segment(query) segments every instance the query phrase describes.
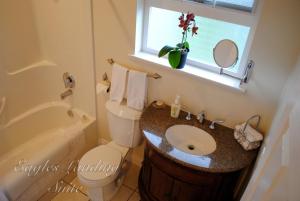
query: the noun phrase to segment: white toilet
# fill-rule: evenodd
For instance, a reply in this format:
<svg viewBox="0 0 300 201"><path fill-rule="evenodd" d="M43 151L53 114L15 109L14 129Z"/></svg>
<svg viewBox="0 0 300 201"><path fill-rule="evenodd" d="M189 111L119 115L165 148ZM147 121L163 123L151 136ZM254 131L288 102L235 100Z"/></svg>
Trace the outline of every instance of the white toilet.
<svg viewBox="0 0 300 201"><path fill-rule="evenodd" d="M131 154L130 149L131 148L138 146L141 141L141 134L139 128L139 120L141 116L141 112L127 107L124 103L120 104L112 101L107 101L105 105L107 112L110 133L112 140L109 144L98 146L89 151L80 159L77 171L77 173L80 183L87 188L89 198L93 201L108 201L115 195L122 183L129 163ZM111 171L113 169L116 171Z"/></svg>

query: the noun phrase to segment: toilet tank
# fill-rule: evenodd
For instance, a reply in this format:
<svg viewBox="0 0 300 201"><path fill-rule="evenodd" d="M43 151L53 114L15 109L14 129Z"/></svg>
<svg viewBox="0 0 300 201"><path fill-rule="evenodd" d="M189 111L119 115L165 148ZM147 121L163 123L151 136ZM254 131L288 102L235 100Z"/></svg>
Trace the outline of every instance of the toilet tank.
<svg viewBox="0 0 300 201"><path fill-rule="evenodd" d="M131 108L127 107L125 103L120 103L113 101L107 101L106 104L107 115L110 134L111 137L114 142L120 145L131 148L138 146L141 142L141 138L142 138L141 132L139 128L139 122L141 115L142 112L135 110Z"/></svg>

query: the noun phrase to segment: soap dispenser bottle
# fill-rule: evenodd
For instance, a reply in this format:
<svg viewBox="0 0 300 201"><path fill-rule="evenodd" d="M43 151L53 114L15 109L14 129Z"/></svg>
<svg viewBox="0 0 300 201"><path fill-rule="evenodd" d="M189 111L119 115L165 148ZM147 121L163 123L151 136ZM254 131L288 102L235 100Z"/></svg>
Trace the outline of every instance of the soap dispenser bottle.
<svg viewBox="0 0 300 201"><path fill-rule="evenodd" d="M177 117L179 116L181 107L180 102L180 97L181 96L177 95L174 102L171 106L171 117L175 118L179 118Z"/></svg>

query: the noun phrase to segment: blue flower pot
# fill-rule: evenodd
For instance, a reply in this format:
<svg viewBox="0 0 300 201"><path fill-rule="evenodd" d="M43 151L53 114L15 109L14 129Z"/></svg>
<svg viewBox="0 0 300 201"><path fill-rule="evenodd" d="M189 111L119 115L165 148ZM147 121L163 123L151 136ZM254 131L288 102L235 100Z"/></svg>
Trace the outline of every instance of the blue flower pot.
<svg viewBox="0 0 300 201"><path fill-rule="evenodd" d="M184 67L186 63L187 58L189 51L189 49L184 50L186 51L181 52L181 57L180 62L176 69L180 69L184 68Z"/></svg>

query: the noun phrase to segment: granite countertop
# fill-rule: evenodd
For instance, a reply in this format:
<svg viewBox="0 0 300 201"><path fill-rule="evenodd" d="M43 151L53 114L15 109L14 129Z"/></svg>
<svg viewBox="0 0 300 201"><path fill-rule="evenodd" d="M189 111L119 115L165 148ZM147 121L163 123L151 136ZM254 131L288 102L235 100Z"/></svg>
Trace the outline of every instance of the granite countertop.
<svg viewBox="0 0 300 201"><path fill-rule="evenodd" d="M140 127L146 140L148 145L149 145L164 156L181 165L189 167L196 170L218 173L231 172L240 170L250 165L257 156L257 150L246 151L235 141L233 134L233 129L220 125L216 125L214 130L209 129L210 121L205 120L204 124L200 124L194 115L192 115L192 119L188 122L185 118L187 113L181 111L178 119L170 117L170 107L168 106L158 109L151 104L143 113L140 122ZM194 126L202 129L209 133L213 137L216 142L217 146L216 150L212 153L207 155L202 155L200 156L187 153L180 150L169 144L165 136L166 131L169 127L180 124L185 124Z"/></svg>

